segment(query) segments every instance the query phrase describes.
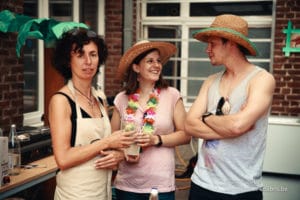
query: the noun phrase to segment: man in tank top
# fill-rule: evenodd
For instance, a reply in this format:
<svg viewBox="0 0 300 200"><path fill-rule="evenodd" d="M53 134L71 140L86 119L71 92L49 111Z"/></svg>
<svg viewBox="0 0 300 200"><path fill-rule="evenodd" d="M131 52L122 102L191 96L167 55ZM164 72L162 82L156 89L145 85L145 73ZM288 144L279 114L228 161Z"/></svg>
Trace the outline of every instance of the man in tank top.
<svg viewBox="0 0 300 200"><path fill-rule="evenodd" d="M189 111L185 125L186 132L192 136L203 139L202 147L199 144L198 157L198 161L192 176L192 183L189 196L189 200L208 199L233 199L254 200L262 199L262 170L266 144L266 137L268 122L268 115L275 86L275 81L272 75L264 69L254 65L248 61L246 55L256 56L258 53L253 43L247 38L248 34L248 23L242 18L238 16L225 14L217 16L210 27L200 30L194 32L193 37L198 40L207 43L206 52L213 66L224 66L226 70L209 76L204 82L195 101Z"/></svg>

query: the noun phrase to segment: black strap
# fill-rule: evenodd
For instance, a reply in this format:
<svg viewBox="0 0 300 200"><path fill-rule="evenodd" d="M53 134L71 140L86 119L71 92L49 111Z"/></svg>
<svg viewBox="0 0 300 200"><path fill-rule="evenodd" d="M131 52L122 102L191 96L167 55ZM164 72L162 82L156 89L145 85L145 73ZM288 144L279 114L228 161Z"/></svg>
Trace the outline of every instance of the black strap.
<svg viewBox="0 0 300 200"><path fill-rule="evenodd" d="M77 127L77 123L76 118L77 120L76 106L75 102L66 94L62 92L57 92L53 95L60 94L64 96L68 99L71 109L71 120L72 124L71 137L71 146L74 147L75 145L76 133Z"/></svg>

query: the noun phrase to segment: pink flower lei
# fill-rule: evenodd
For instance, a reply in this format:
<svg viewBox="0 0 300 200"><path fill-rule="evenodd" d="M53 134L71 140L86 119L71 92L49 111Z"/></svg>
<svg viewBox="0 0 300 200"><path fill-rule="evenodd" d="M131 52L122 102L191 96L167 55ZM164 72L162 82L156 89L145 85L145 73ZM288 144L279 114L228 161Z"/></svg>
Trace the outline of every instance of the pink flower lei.
<svg viewBox="0 0 300 200"><path fill-rule="evenodd" d="M145 133L152 134L154 131L154 125L156 112L156 108L158 104L159 100L160 89L154 89L152 93L150 93L149 98L147 102L147 107L145 111L143 116L143 120L142 131ZM140 94L140 89L138 89L135 93L128 96L128 105L126 109L126 120L130 121L134 119L134 116L138 107L138 102Z"/></svg>

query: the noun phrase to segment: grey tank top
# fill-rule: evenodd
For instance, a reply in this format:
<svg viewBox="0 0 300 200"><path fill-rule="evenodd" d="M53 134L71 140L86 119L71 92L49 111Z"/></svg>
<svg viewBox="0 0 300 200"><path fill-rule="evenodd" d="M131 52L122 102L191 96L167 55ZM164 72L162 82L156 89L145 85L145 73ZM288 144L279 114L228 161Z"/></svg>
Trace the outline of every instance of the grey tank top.
<svg viewBox="0 0 300 200"><path fill-rule="evenodd" d="M235 194L262 189L262 183L261 176L265 151L266 142L267 124L268 126L267 116L263 116L256 122L255 127L245 134L236 138L216 140L204 140L198 151L199 158L192 177L192 181L198 185L212 191L229 194ZM247 99L247 89L249 82L263 68L256 67L232 92L229 97L229 101L231 105L230 114L238 112ZM216 107L218 102L221 97L219 89L221 78L224 72L220 72L209 89L208 98L208 111L214 113L216 112Z"/></svg>

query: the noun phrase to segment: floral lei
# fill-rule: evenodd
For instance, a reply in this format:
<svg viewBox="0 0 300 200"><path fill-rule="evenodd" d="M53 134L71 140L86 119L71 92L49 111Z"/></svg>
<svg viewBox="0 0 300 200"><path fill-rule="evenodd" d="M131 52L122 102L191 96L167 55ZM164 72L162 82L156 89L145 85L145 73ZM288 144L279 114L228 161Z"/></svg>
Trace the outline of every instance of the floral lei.
<svg viewBox="0 0 300 200"><path fill-rule="evenodd" d="M151 134L154 132L154 127L153 125L155 121L156 109L157 106L159 101L159 97L160 89L154 89L152 93L149 95L149 99L147 102L147 107L144 113L143 117L143 121L142 130L144 133ZM129 95L128 98L128 105L126 109L126 120L130 121L134 121L134 116L138 107L138 102L140 94L140 89L139 89L134 93Z"/></svg>

